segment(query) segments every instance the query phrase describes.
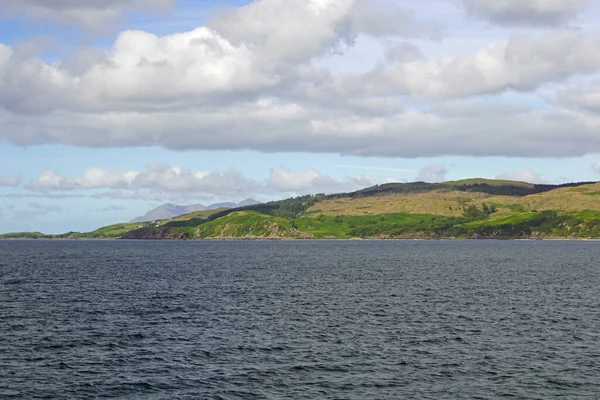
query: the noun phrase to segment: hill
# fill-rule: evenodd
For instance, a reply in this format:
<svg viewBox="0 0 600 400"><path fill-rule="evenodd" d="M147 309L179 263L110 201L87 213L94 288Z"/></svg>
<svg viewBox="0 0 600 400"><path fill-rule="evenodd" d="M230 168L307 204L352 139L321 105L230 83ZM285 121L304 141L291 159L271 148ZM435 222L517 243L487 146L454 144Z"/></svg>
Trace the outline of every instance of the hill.
<svg viewBox="0 0 600 400"><path fill-rule="evenodd" d="M193 212L172 219L157 221L151 224L118 224L85 234L68 234L55 236L65 238L187 239L220 239L332 238L347 239L354 238L403 239L477 238L600 238L600 183L587 182L558 185L536 185L523 182L471 179L435 184L421 182L379 185L354 192L329 195L302 196L268 203L249 205L232 209Z"/></svg>

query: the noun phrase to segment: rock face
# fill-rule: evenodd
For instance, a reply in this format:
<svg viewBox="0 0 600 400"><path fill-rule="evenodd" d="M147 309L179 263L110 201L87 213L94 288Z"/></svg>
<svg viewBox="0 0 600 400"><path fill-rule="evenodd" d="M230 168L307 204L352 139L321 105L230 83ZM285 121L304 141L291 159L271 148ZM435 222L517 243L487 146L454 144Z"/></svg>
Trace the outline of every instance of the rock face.
<svg viewBox="0 0 600 400"><path fill-rule="evenodd" d="M234 223L224 224L215 229L208 232L204 231L201 225L193 233L192 238L219 239L287 239L296 238L311 239L315 237L311 234L302 232L297 229L284 227L275 222L266 221L248 224Z"/></svg>
<svg viewBox="0 0 600 400"><path fill-rule="evenodd" d="M162 240L166 239L177 240L184 240L189 239L188 234L180 232L175 232L168 228L157 228L149 227L127 232L123 237L123 239L150 240Z"/></svg>

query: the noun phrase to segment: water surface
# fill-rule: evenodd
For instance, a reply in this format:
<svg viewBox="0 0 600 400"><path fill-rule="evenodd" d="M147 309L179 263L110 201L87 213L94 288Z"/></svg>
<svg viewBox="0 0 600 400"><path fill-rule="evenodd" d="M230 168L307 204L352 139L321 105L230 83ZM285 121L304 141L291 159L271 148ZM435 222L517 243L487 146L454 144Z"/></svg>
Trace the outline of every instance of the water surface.
<svg viewBox="0 0 600 400"><path fill-rule="evenodd" d="M600 242L431 241L142 242L112 241L0 241L0 398L145 399L489 399L600 398Z"/></svg>

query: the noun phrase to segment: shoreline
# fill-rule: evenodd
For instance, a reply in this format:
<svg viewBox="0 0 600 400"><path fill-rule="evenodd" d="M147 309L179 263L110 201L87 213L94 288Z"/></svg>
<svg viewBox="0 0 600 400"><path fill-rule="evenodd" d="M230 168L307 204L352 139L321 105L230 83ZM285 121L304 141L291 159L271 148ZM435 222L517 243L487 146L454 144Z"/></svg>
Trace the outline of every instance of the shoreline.
<svg viewBox="0 0 600 400"><path fill-rule="evenodd" d="M179 239L171 239L167 238L161 239L134 239L112 238L0 238L0 242L5 241L116 241L139 242L190 242L213 241L301 241L312 242L335 241L420 241L426 242L435 241L471 241L475 242L486 241L600 241L600 237L596 238L553 237L549 238L524 238L520 237L512 238L455 238L451 237L445 238L282 238L272 237L274 238L234 237L224 237L222 238L201 238Z"/></svg>

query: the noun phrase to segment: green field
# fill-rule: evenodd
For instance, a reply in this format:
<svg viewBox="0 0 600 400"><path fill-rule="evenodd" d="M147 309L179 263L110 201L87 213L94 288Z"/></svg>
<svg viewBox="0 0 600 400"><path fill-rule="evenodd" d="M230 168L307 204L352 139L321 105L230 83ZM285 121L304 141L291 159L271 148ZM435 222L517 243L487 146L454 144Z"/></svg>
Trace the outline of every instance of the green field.
<svg viewBox="0 0 600 400"><path fill-rule="evenodd" d="M195 227L192 236L199 238L286 238L297 237L301 235L294 225L293 221L284 218L267 215L253 211L239 211L203 224Z"/></svg>

